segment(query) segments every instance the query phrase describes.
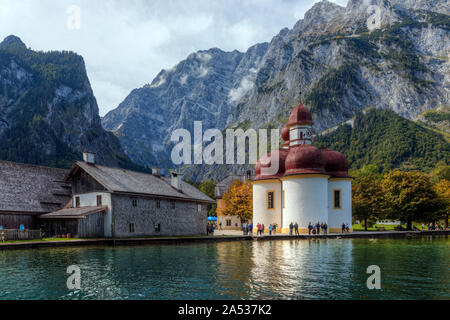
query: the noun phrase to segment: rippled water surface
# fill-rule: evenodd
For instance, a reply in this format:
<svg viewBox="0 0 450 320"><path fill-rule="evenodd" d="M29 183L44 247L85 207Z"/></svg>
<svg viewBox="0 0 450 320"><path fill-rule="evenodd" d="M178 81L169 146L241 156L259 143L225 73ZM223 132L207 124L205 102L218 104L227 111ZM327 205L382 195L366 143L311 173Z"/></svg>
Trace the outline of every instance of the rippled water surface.
<svg viewBox="0 0 450 320"><path fill-rule="evenodd" d="M335 240L310 240L291 241L210 243L181 245L167 245L132 247L97 247L63 248L11 251L0 251L0 299L450 299L450 243L448 237L425 238L362 240L357 239ZM382 290L369 291L366 285L367 277L366 270L369 265L378 265L382 272L381 278ZM68 290L66 285L67 277L66 270L69 265L78 265L81 269L81 290L75 292Z"/></svg>

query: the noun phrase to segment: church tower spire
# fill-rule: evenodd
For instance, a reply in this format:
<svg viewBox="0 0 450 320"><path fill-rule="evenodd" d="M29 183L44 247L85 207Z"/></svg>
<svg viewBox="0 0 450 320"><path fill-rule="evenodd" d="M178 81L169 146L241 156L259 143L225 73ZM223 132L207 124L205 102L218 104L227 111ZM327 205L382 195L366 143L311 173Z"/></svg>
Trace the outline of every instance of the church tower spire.
<svg viewBox="0 0 450 320"><path fill-rule="evenodd" d="M312 119L312 115L310 111L300 103L292 112L289 119L287 125L289 128L289 137L290 135L289 143L290 147L305 144L312 145L312 128L314 123Z"/></svg>

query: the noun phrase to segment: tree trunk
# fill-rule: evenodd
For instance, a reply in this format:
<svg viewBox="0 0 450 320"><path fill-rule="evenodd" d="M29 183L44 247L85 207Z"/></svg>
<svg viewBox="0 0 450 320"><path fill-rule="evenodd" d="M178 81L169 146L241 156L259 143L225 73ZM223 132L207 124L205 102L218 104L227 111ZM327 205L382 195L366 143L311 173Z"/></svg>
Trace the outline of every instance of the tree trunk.
<svg viewBox="0 0 450 320"><path fill-rule="evenodd" d="M407 230L410 231L412 230L412 220L410 219L408 219L407 224Z"/></svg>
<svg viewBox="0 0 450 320"><path fill-rule="evenodd" d="M365 227L365 231L368 231L367 224L367 218L365 218L364 221Z"/></svg>

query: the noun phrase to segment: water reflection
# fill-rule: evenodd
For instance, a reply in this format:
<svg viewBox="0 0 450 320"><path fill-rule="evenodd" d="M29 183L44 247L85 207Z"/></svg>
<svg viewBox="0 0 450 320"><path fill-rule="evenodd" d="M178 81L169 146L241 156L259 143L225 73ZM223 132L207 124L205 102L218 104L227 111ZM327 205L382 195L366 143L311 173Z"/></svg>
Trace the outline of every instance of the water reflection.
<svg viewBox="0 0 450 320"><path fill-rule="evenodd" d="M0 299L417 299L449 299L450 275L449 241L447 237L432 238L363 240L307 240L210 243L172 246L165 245L134 247L118 247L60 248L0 252ZM371 291L366 288L367 266L380 265L382 272L382 291ZM68 265L79 265L82 273L82 290L70 292L66 286Z"/></svg>

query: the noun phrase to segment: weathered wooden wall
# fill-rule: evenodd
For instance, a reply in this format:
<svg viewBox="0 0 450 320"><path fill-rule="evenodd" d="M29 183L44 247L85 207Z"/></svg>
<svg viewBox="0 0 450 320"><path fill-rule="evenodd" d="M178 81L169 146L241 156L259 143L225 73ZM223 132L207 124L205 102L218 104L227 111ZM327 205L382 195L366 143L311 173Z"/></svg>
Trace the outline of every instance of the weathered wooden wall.
<svg viewBox="0 0 450 320"><path fill-rule="evenodd" d="M45 219L45 223L47 224L45 229L46 233L46 237L51 237L61 235L65 235L69 234L75 238L87 238L104 237L104 213L99 213L97 214L93 214L81 219Z"/></svg>
<svg viewBox="0 0 450 320"><path fill-rule="evenodd" d="M37 215L33 214L11 213L4 213L0 212L0 226L3 226L3 229L19 229L20 225L24 225L25 229L39 229L39 225Z"/></svg>
<svg viewBox="0 0 450 320"><path fill-rule="evenodd" d="M84 171L83 170L79 170L75 175L73 178L72 187L73 194L81 194L93 192L98 191L106 191L106 189Z"/></svg>
<svg viewBox="0 0 450 320"><path fill-rule="evenodd" d="M83 238L104 237L104 214L103 212L94 214L88 216L84 219L78 219L78 237Z"/></svg>

